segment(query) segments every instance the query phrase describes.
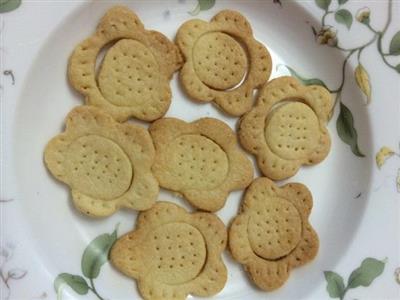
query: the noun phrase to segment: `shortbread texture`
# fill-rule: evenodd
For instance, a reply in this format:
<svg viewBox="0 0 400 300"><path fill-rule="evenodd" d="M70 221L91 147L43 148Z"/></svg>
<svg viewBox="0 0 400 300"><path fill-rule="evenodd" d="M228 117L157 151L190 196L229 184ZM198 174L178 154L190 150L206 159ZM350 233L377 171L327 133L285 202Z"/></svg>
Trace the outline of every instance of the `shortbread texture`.
<svg viewBox="0 0 400 300"><path fill-rule="evenodd" d="M235 116L239 116L248 111L253 103L253 90L258 88L267 81L271 73L272 63L270 55L266 47L255 39L250 25L244 16L233 10L224 10L215 15L209 23L198 19L189 20L182 25L177 32L176 42L183 54L185 62L180 72L180 78L183 88L190 97L197 101L208 102L212 101L226 113Z"/></svg>
<svg viewBox="0 0 400 300"><path fill-rule="evenodd" d="M233 221L229 230L229 248L234 259L244 266L250 277L259 288L268 291L274 290L280 287L287 281L291 269L302 265L311 260L316 256L319 246L318 237L308 220L313 205L311 193L304 185L297 183L289 183L282 187L278 187L268 178L263 177L255 179L246 192L241 207L240 213Z"/></svg>
<svg viewBox="0 0 400 300"><path fill-rule="evenodd" d="M87 215L98 217L109 216L121 207L125 207L137 210L145 210L150 208L158 197L159 189L158 183L150 170L154 160L155 151L150 135L146 129L132 124L121 124L117 122L109 115L98 108L87 106L82 106L74 109L67 115L65 132L58 135L51 140L46 147L44 155L45 164L54 177L68 185L71 189L73 201L76 208Z"/></svg>
<svg viewBox="0 0 400 300"><path fill-rule="evenodd" d="M159 32L146 30L140 20L134 12L123 6L115 6L109 10L101 20L95 33L77 46L70 57L68 71L69 81L76 90L85 96L86 104L103 108L118 121L124 121L131 117L146 121L152 121L163 116L169 108L171 100L171 91L169 83L173 73L181 67L182 58L177 46ZM111 45L107 51L96 76L96 61L101 50L107 45Z"/></svg>
<svg viewBox="0 0 400 300"><path fill-rule="evenodd" d="M224 287L227 279L227 270L221 257L222 253L226 246L227 240L226 228L218 217L209 213L187 213L183 208L168 202L158 202L150 210L140 213L134 230L119 238L112 248L110 256L112 264L119 270L126 275L137 280L138 288L144 299L153 300L178 300L185 299L190 294L203 297L215 295Z"/></svg>
<svg viewBox="0 0 400 300"><path fill-rule="evenodd" d="M154 142L156 153L155 161L152 169L161 187L180 193L194 206L205 211L216 211L223 207L231 190L243 189L249 185L253 177L253 167L248 157L239 149L235 133L222 121L211 118L203 118L188 124L181 120L173 118L163 118L155 122L150 126L149 130Z"/></svg>
<svg viewBox="0 0 400 300"><path fill-rule="evenodd" d="M331 145L329 134L326 127L333 104L329 91L318 85L304 86L292 77L285 76L274 79L266 84L260 91L256 104L251 111L244 115L240 120L238 133L240 142L244 148L256 156L259 168L264 175L274 180L280 180L288 178L296 174L301 165L311 165L319 163L328 155Z"/></svg>

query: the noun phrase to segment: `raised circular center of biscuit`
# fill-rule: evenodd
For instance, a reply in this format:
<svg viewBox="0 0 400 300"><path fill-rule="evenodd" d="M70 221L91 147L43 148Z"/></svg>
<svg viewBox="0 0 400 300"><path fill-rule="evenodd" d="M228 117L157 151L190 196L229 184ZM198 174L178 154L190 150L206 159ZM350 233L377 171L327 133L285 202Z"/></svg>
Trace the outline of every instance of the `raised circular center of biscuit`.
<svg viewBox="0 0 400 300"><path fill-rule="evenodd" d="M159 67L157 62L151 51L144 45L136 40L122 39L113 45L108 51L101 66L98 78L98 85L103 96L111 103L118 106L133 106L144 104L147 100L158 96L159 76Z"/></svg>
<svg viewBox="0 0 400 300"><path fill-rule="evenodd" d="M300 214L293 204L282 198L274 197L265 199L265 203L252 213L249 220L248 229L248 235L251 246L254 252L260 257L271 260L277 259L287 255L296 247L300 240L302 229L302 223Z"/></svg>
<svg viewBox="0 0 400 300"><path fill-rule="evenodd" d="M183 188L188 189L192 188L201 189L211 189L216 187L224 181L228 172L228 159L224 150L217 144L209 138L199 135L189 134L178 137L170 144L167 150L167 156L169 171L178 178Z"/></svg>
<svg viewBox="0 0 400 300"><path fill-rule="evenodd" d="M72 142L69 146L66 162L66 171L69 175L70 184L72 188L86 195L99 199L112 199L121 195L126 192L131 184L133 173L131 162L119 145L109 139L95 135L88 135L80 137Z"/></svg>
<svg viewBox="0 0 400 300"><path fill-rule="evenodd" d="M289 102L273 110L270 114L267 119L265 130L265 138L272 151L281 157L287 159L299 159L306 158L317 147L320 136L319 122L318 118L312 109L306 104L298 102Z"/></svg>
<svg viewBox="0 0 400 300"><path fill-rule="evenodd" d="M240 83L247 71L247 58L246 53L240 43L230 36L221 32L213 32L202 35L197 41L193 50L193 57L194 67L197 75L202 82L212 88L223 90L231 88Z"/></svg>
<svg viewBox="0 0 400 300"><path fill-rule="evenodd" d="M157 228L148 235L148 247L144 248L149 252L143 255L150 255L151 259L151 270L152 274L158 281L169 284L179 284L187 282L196 277L201 272L206 260L206 245L203 237L199 230L187 223L169 223Z"/></svg>

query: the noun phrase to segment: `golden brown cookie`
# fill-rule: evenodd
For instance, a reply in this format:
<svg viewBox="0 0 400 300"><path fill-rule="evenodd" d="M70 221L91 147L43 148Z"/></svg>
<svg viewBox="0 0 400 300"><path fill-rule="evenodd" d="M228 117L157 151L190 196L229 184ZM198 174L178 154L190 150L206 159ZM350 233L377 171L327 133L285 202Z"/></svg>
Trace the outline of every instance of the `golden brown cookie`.
<svg viewBox="0 0 400 300"><path fill-rule="evenodd" d="M163 118L153 123L149 128L156 150L156 158L152 169L161 187L181 193L193 206L206 211L216 211L222 208L230 191L237 189L242 189L249 185L253 177L253 169L250 161L243 152L239 150L234 132L224 122L211 118L203 118L191 123L187 123L176 118Z"/></svg>
<svg viewBox="0 0 400 300"><path fill-rule="evenodd" d="M121 124L114 121L112 117L97 108L88 106L82 106L74 109L67 115L65 132L53 138L46 147L44 157L47 168L56 178L70 186L74 205L82 212L91 216L101 217L110 215L121 207L125 207L137 210L145 210L150 208L154 203L158 195L159 187L157 182L150 169L154 160L154 147L150 136L147 130L136 125L130 124Z"/></svg>
<svg viewBox="0 0 400 300"><path fill-rule="evenodd" d="M255 107L249 112L243 116L240 122L238 131L239 139L243 147L256 156L259 168L264 175L274 180L280 180L293 176L303 164L309 165L319 163L328 155L331 142L326 126L333 103L329 91L320 86L302 86L295 78L286 76L277 78L267 83L260 92Z"/></svg>
<svg viewBox="0 0 400 300"><path fill-rule="evenodd" d="M180 68L182 61L178 48L162 34L158 32L145 30L140 20L131 10L123 6L115 6L109 10L101 20L94 35L80 43L75 49L70 58L68 72L70 82L74 88L84 95L87 104L100 107L109 113L118 121L123 121L131 117L147 121L151 121L162 117L168 109L171 101L171 91L169 85L169 81L176 70ZM111 47L107 51L97 76L95 72L96 60L101 50L111 43Z"/></svg>
<svg viewBox="0 0 400 300"><path fill-rule="evenodd" d="M251 109L253 101L253 90L259 87L268 80L271 72L272 62L268 50L259 42L254 39L252 30L246 18L236 11L223 10L212 18L209 23L198 19L187 21L178 30L176 41L183 54L186 61L180 73L180 79L185 90L190 97L196 100L206 102L214 101L222 110L231 115L239 116Z"/></svg>
<svg viewBox="0 0 400 300"><path fill-rule="evenodd" d="M232 255L245 269L258 287L264 290L269 291L276 289L283 285L288 278L291 269L300 266L313 259L317 255L319 244L318 236L309 223L308 219L312 208L312 195L304 185L297 183L291 183L279 188L270 180L264 177L255 179L246 192L241 208L241 212L234 220L229 230L229 247Z"/></svg>
<svg viewBox="0 0 400 300"><path fill-rule="evenodd" d="M150 210L140 213L136 223L136 229L118 239L112 248L110 256L112 264L124 274L137 280L139 290L144 299L159 300L185 299L190 294L203 297L211 296L223 289L227 279L227 270L220 255L226 247L227 237L225 226L217 216L209 213L188 213L182 208L174 204L166 202L158 202Z"/></svg>

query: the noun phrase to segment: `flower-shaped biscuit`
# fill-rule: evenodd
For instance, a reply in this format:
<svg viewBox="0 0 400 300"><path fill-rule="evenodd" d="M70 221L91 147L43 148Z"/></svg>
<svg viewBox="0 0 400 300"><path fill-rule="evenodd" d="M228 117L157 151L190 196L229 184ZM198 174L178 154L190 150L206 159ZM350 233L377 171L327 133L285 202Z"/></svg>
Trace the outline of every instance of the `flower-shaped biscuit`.
<svg viewBox="0 0 400 300"><path fill-rule="evenodd" d="M136 229L118 239L112 248L110 256L114 266L128 276L136 279L140 293L146 299L156 300L185 299L189 294L206 297L216 294L223 288L227 279L227 270L220 255L226 247L227 235L224 224L215 215L208 213L196 213L190 214L180 207L174 204L166 202L158 202L150 210L140 213L136 225Z"/></svg>
<svg viewBox="0 0 400 300"><path fill-rule="evenodd" d="M67 116L65 132L53 138L46 147L44 159L48 169L59 180L71 187L74 206L87 215L100 217L112 214L120 207L125 207L140 210L149 209L154 203L158 195L159 187L157 182L151 171L151 166L154 159L154 148L149 133L141 127L131 124L121 124L114 121L112 117L97 108L88 106L74 108Z"/></svg>
<svg viewBox="0 0 400 300"><path fill-rule="evenodd" d="M178 31L176 41L184 56L186 61L180 73L180 79L188 95L196 100L208 102L213 101L228 114L238 116L248 111L251 107L253 100L253 90L267 81L271 72L272 62L268 50L260 43L254 39L252 30L249 23L240 13L229 10L224 10L214 16L209 23L198 19L188 21L181 26Z"/></svg>
<svg viewBox="0 0 400 300"><path fill-rule="evenodd" d="M258 164L263 174L271 179L280 180L293 176L298 170L302 164L315 164L323 160L330 151L330 138L326 126L332 106L331 94L324 88L320 86L303 86L295 79L291 77L280 77L269 82L261 90L254 108L241 118L238 134L242 146L252 153L256 155Z"/></svg>
<svg viewBox="0 0 400 300"><path fill-rule="evenodd" d="M109 10L101 20L94 35L80 43L75 49L69 61L69 79L73 87L85 96L87 104L100 107L109 113L118 121L123 121L132 116L145 121L151 121L162 117L169 107L171 99L171 91L169 85L169 81L176 70L180 68L182 61L178 48L161 33L154 31L147 31L137 16L125 6L115 6ZM97 77L96 73L96 60L101 50L112 42L103 60Z"/></svg>
<svg viewBox="0 0 400 300"><path fill-rule="evenodd" d="M318 252L319 242L317 235L309 223L308 218L312 208L312 195L304 185L297 183L287 184L281 188L277 187L272 181L264 177L255 179L246 192L241 208L241 212L234 220L229 230L229 245L233 258L244 265L245 269L258 287L268 291L276 289L283 285L288 278L291 269L302 265L314 258Z"/></svg>
<svg viewBox="0 0 400 300"><path fill-rule="evenodd" d="M217 211L223 206L230 191L243 188L249 185L253 177L253 169L250 161L243 152L239 150L234 132L224 122L211 118L203 118L189 124L178 119L170 118L164 118L153 123L149 129L156 149L156 158L152 169L161 186L182 194L192 205L203 210L210 211Z"/></svg>

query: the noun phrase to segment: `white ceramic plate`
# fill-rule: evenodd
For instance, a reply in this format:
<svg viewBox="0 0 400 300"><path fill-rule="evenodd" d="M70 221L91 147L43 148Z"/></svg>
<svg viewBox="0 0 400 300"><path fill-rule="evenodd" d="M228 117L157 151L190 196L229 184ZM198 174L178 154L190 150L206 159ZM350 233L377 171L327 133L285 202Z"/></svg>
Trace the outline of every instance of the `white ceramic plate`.
<svg viewBox="0 0 400 300"><path fill-rule="evenodd" d="M332 149L326 160L314 167L304 167L289 181L305 183L313 193L314 203L311 222L320 236L320 252L314 261L293 271L287 283L277 291L269 293L262 292L253 286L240 266L226 252L224 256L229 272L227 285L214 299L325 299L329 298L362 299L394 299L399 297L399 276L394 274L399 263L399 181L396 177L400 166L399 148L400 44L400 6L398 1L353 1L323 0L296 2L290 1L223 1L172 0L168 1L130 1L124 2L138 14L146 27L160 31L173 39L180 24L193 17L189 12L200 2L202 9L196 17L208 20L221 9L227 8L240 11L250 21L257 39L266 45L273 57L274 69L272 77L289 74L291 69L304 79L314 78L313 83L324 83L336 95L340 94L329 128L332 139ZM71 2L26 2L12 11L1 14L1 126L1 221L1 299L57 298L52 284L60 273L80 275L90 288L81 287L80 294L66 286L59 290L59 296L72 299L140 299L134 281L121 275L108 264L103 265L99 276L91 281L82 274L81 259L86 246L100 234L110 233L118 226L118 236L133 228L136 216L133 211L120 211L108 218L92 220L79 214L72 207L68 188L54 180L45 169L42 159L44 146L50 138L62 131L64 117L74 106L82 104L82 98L70 88L66 78L67 59L75 45L93 32L99 19L117 1ZM198 104L188 99L180 88L176 74L172 80L173 100L167 115L189 121L206 116L218 118L235 128L238 119L226 116L210 104ZM233 192L219 215L227 225L237 211L242 192ZM379 170L374 156L385 145L396 153L380 154L379 160L388 159ZM162 190L160 199L178 203L189 209L187 203ZM17 6L19 1L7 0L3 9ZM363 265L348 282L349 275L365 261ZM371 103L367 104L368 86L371 86ZM346 130L337 130L337 118ZM353 151L339 136L353 145ZM358 150L354 147L356 130ZM350 113L355 120L352 127Z"/></svg>

